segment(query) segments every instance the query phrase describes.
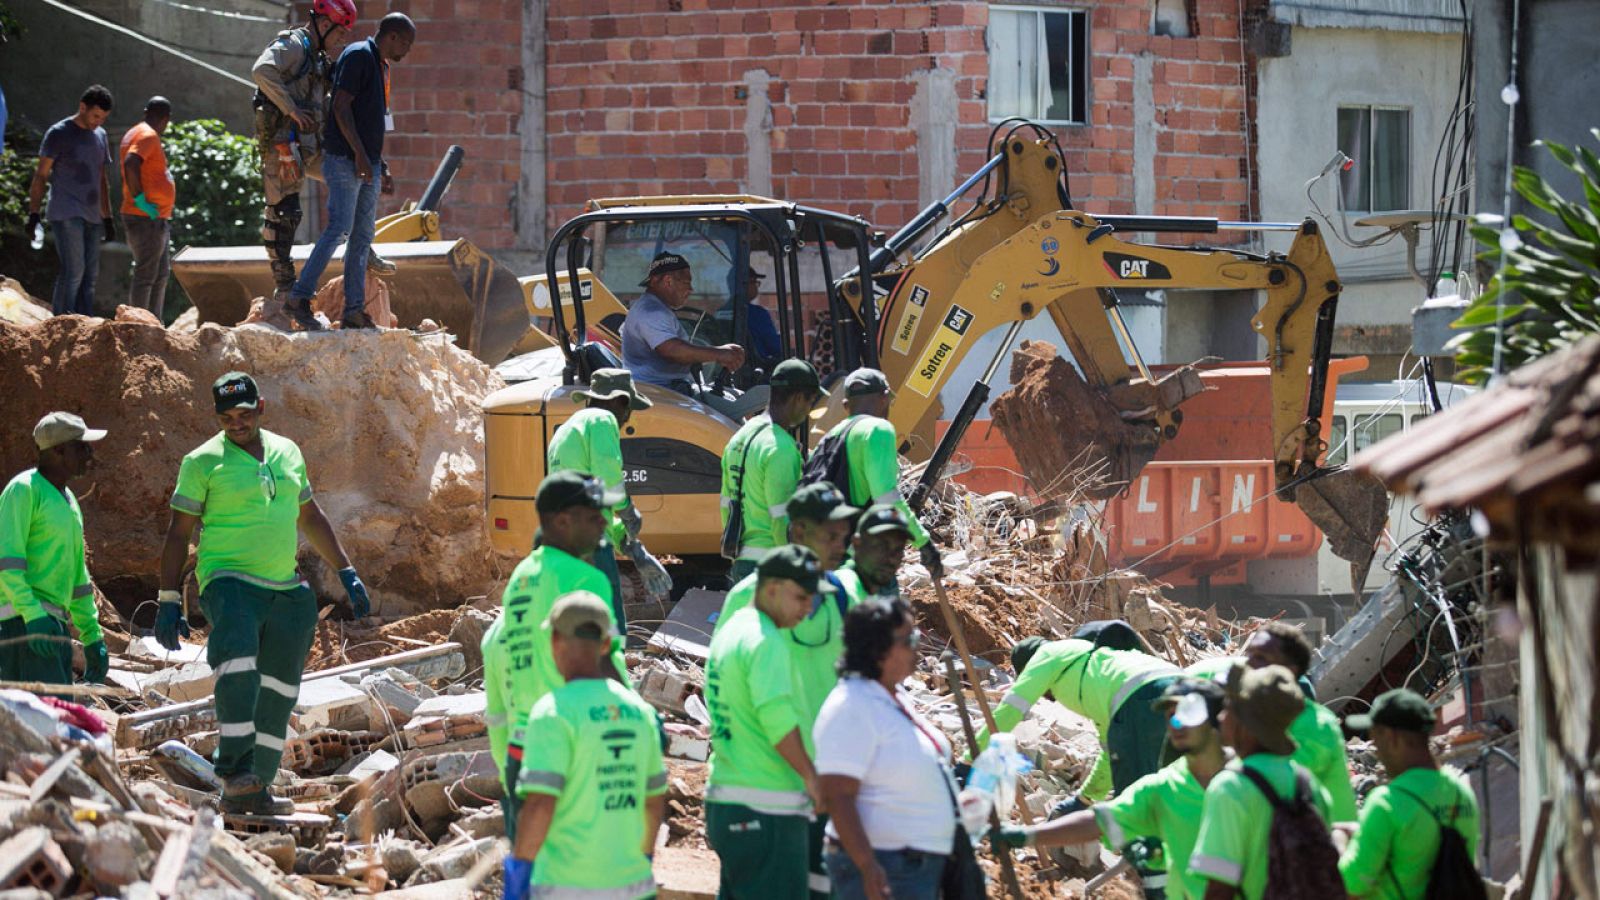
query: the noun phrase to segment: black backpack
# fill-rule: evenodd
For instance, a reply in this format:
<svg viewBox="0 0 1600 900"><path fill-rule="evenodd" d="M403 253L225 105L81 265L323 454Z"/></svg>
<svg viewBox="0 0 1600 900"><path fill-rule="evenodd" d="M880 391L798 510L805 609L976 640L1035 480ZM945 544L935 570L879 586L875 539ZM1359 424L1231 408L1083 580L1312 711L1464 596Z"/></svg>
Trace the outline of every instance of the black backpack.
<svg viewBox="0 0 1600 900"><path fill-rule="evenodd" d="M1487 889L1461 834L1453 827L1449 826L1419 795L1390 784L1391 789L1407 795L1432 816L1438 827L1440 835L1439 847L1422 900L1487 900ZM1390 875L1398 894L1404 895L1391 868ZM1453 807L1449 821L1454 822L1456 815Z"/></svg>
<svg viewBox="0 0 1600 900"><path fill-rule="evenodd" d="M1338 866L1339 855L1326 825L1313 804L1309 774L1304 769L1296 769L1295 796L1290 802L1280 799L1263 775L1242 764L1240 770L1271 802L1274 812L1269 836L1268 875L1263 900L1341 900L1348 897Z"/></svg>
<svg viewBox="0 0 1600 900"><path fill-rule="evenodd" d="M857 416L849 421L842 430L825 436L803 464L799 487L822 482L831 483L847 500L850 496L849 471L846 449L846 439L851 429L865 417Z"/></svg>

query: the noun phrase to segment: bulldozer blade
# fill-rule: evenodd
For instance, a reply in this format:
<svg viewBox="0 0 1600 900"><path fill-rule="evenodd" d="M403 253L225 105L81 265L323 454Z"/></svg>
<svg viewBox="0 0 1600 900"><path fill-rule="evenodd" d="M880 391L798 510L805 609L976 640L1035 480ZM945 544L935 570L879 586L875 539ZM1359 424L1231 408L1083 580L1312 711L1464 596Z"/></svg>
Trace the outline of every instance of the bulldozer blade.
<svg viewBox="0 0 1600 900"><path fill-rule="evenodd" d="M1323 532L1333 553L1352 564L1352 583L1357 593L1361 591L1389 512L1389 495L1383 484L1373 476L1347 469L1318 469L1296 487L1295 501L1308 518Z"/></svg>
<svg viewBox="0 0 1600 900"><path fill-rule="evenodd" d="M533 325L515 274L469 241L459 240L374 244L375 249L398 266L397 273L381 277L390 286L390 305L401 327L413 328L429 317L454 334L465 349L492 366L526 345L525 338ZM247 316L254 298L271 298L275 287L265 250L262 246L213 247L187 247L174 256L171 270L198 310L200 323L237 324ZM342 273L342 246L326 268L321 283ZM309 244L293 247L293 257L301 266L310 252Z"/></svg>

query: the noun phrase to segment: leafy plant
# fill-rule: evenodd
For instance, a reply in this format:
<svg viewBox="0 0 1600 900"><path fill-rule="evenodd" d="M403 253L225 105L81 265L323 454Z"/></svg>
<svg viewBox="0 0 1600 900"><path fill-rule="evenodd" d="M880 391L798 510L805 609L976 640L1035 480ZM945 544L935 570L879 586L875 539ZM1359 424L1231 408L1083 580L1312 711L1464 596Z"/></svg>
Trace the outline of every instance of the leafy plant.
<svg viewBox="0 0 1600 900"><path fill-rule="evenodd" d="M1484 382L1492 373L1496 342L1501 342L1501 369L1508 371L1600 332L1600 177L1600 157L1584 146L1571 148L1552 142L1537 142L1580 179L1584 195L1581 201L1566 199L1533 170L1518 165L1512 174L1516 193L1550 217L1549 222L1515 214L1506 233L1480 224L1471 233L1487 248L1477 259L1497 269L1504 259L1504 268L1469 306L1454 327L1474 329L1450 342L1458 364L1457 378L1474 383ZM1600 142L1600 128L1589 132Z"/></svg>
<svg viewBox="0 0 1600 900"><path fill-rule="evenodd" d="M162 137L163 147L177 191L177 204L172 215L172 246L222 246L258 243L263 200L255 139L230 132L220 120L200 119L173 123Z"/></svg>

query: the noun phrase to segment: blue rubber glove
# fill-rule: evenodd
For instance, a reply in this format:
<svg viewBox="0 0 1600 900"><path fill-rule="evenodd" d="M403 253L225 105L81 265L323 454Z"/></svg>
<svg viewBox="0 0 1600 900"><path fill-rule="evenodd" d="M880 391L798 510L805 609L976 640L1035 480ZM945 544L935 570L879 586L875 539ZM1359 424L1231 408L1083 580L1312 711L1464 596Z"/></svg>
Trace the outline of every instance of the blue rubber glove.
<svg viewBox="0 0 1600 900"><path fill-rule="evenodd" d="M176 651L180 649L179 637L190 637L191 629L182 613L181 596L177 591L162 591L155 624L155 635L159 644L169 651Z"/></svg>
<svg viewBox="0 0 1600 900"><path fill-rule="evenodd" d="M97 641L84 646L85 660L85 666L84 679L86 683L97 684L103 684L109 671L109 654L104 641Z"/></svg>
<svg viewBox="0 0 1600 900"><path fill-rule="evenodd" d="M142 192L133 198L134 205L152 219L160 219L159 210L147 197L145 193Z"/></svg>
<svg viewBox="0 0 1600 900"><path fill-rule="evenodd" d="M370 614L370 600L366 587L353 567L348 567L338 571L339 577L346 591L355 618L359 619L364 618Z"/></svg>
<svg viewBox="0 0 1600 900"><path fill-rule="evenodd" d="M519 859L509 854L503 859L503 900L527 900L531 890L532 861Z"/></svg>
<svg viewBox="0 0 1600 900"><path fill-rule="evenodd" d="M34 636L27 644L35 655L48 658L58 653L58 642L51 639L64 636L64 632L50 614L46 613L35 619L25 621L25 629L28 634Z"/></svg>

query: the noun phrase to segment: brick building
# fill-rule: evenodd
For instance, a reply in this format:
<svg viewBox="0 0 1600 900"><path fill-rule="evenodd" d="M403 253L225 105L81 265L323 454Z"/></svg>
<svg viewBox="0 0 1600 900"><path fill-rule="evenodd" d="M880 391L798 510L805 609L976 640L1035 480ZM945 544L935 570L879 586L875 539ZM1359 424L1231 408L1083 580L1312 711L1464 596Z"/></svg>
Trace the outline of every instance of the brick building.
<svg viewBox="0 0 1600 900"><path fill-rule="evenodd" d="M1253 205L1246 126L1248 76L1236 0L1140 0L1106 0L1085 8L1042 0L1026 6L965 2L756 3L708 0L394 0L367 3L361 11L375 18L391 7L411 13L422 33L417 46L393 74L398 127L390 153L406 181L422 182L449 143L464 144L469 165L447 201L449 227L489 248L535 250L547 228L576 212L587 197L664 193L751 192L848 211L891 230L982 164L991 118L1014 112L1049 119L1067 154L1076 205L1092 210L1248 218Z"/></svg>

